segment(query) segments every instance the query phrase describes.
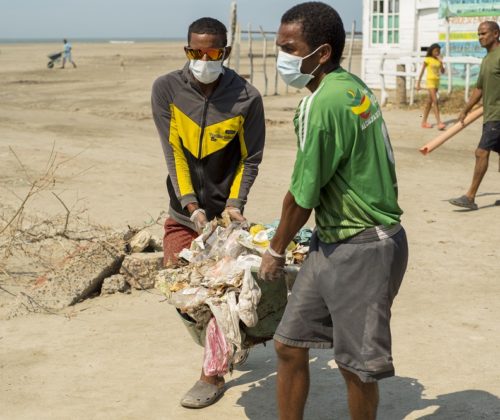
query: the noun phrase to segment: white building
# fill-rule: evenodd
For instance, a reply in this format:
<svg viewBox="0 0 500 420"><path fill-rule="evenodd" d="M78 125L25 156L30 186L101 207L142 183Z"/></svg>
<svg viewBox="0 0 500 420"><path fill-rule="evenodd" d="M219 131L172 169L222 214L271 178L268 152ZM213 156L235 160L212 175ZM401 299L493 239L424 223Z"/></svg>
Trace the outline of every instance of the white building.
<svg viewBox="0 0 500 420"><path fill-rule="evenodd" d="M363 26L362 77L370 87L381 88L380 65L383 56L389 57L384 63L384 70L395 71L398 58L422 55L422 49L438 41L442 46L442 55L448 55L446 47L448 44L451 57L464 56L482 57L486 53L481 48L477 40L477 27L480 22L486 20L498 20L500 16L500 0L363 0ZM464 66L453 65L453 78L463 82ZM395 86L395 77L388 77L386 82L389 87ZM474 82L478 69L476 65L471 74L470 82Z"/></svg>

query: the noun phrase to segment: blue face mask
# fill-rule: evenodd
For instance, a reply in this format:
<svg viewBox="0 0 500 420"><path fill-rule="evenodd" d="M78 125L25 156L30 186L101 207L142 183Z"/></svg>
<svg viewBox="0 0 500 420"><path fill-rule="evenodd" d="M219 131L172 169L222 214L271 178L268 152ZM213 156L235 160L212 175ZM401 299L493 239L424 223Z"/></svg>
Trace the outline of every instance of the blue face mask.
<svg viewBox="0 0 500 420"><path fill-rule="evenodd" d="M321 46L305 57L301 57L286 53L282 51L279 51L277 59L277 69L282 79L286 84L299 89L304 88L315 76L312 74L320 67L320 63L310 74L303 74L301 71L302 61L314 54Z"/></svg>

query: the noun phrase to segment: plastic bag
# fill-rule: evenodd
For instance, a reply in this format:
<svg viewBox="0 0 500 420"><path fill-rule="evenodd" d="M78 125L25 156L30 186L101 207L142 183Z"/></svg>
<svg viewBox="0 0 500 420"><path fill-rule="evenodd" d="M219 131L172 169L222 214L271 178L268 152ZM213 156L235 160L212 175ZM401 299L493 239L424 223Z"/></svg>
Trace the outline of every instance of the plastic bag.
<svg viewBox="0 0 500 420"><path fill-rule="evenodd" d="M210 246L208 257L216 260L221 258L228 257L236 258L243 250L243 247L236 241L244 230L241 229L239 224L231 223L226 229L220 228L214 233L212 242L209 244Z"/></svg>
<svg viewBox="0 0 500 420"><path fill-rule="evenodd" d="M236 258L243 252L244 248L238 241L238 240L244 231L240 230L242 229L237 229L232 232L223 243L220 247L219 256L228 256L232 258Z"/></svg>
<svg viewBox="0 0 500 420"><path fill-rule="evenodd" d="M238 276L241 272L241 268L237 264L236 260L228 256L226 256L219 260L216 264L211 267L204 273L204 277L203 284L210 288L213 288L224 284L236 286L238 282Z"/></svg>
<svg viewBox="0 0 500 420"><path fill-rule="evenodd" d="M206 300L206 304L209 306L212 313L216 320L219 327L226 339L227 343L237 349L241 348L242 344L242 339L239 324L239 318L236 300L236 294L234 290L230 290L222 298L212 297Z"/></svg>
<svg viewBox="0 0 500 420"><path fill-rule="evenodd" d="M263 258L257 255L250 254L248 255L240 255L237 259L237 264L241 269L242 270L249 268L251 269L253 267L258 269L260 266Z"/></svg>
<svg viewBox="0 0 500 420"><path fill-rule="evenodd" d="M206 332L205 347L203 365L203 371L206 376L223 376L228 372L230 355L230 351L223 333L217 324L216 319L212 317L208 324Z"/></svg>
<svg viewBox="0 0 500 420"><path fill-rule="evenodd" d="M201 287L188 287L173 293L170 298L170 303L181 310L185 310L190 308L194 308L204 303L208 296L208 289Z"/></svg>
<svg viewBox="0 0 500 420"><path fill-rule="evenodd" d="M261 297L261 291L253 277L251 272L251 268L247 267L244 274L242 286L237 307L239 318L249 327L255 326L258 322L257 307Z"/></svg>

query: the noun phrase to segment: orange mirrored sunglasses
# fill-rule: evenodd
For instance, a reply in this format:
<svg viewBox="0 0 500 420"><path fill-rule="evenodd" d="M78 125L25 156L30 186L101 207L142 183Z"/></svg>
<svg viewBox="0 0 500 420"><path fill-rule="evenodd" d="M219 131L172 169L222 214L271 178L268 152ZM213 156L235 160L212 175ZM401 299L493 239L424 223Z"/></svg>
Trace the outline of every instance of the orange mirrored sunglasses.
<svg viewBox="0 0 500 420"><path fill-rule="evenodd" d="M225 47L219 48L194 49L188 47L184 47L185 52L188 59L193 60L200 60L206 55L209 61L217 61L222 60L225 54L226 49Z"/></svg>

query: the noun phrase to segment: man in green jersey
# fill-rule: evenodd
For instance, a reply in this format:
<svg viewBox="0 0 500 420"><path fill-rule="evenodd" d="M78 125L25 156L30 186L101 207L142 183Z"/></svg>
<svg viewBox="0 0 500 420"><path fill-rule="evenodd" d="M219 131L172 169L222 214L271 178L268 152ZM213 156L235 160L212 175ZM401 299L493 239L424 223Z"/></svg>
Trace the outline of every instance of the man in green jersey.
<svg viewBox="0 0 500 420"><path fill-rule="evenodd" d="M471 184L465 195L448 200L451 204L473 210L478 209L475 199L480 184L487 170L490 152L494 151L500 154L500 43L499 38L500 34L499 25L493 21L485 21L478 26L478 36L481 46L487 50L487 54L482 62L476 87L464 109L459 116L459 120L463 123L467 114L482 97L484 110L482 136L475 152L476 161ZM496 202L500 204L500 200Z"/></svg>
<svg viewBox="0 0 500 420"><path fill-rule="evenodd" d="M334 348L334 356L347 385L349 410L353 419L375 419L378 403L378 380L394 375L391 352L390 318L392 302L398 291L406 268L408 251L405 233L399 222L402 212L397 202L397 185L393 155L387 131L376 98L361 80L339 66L345 42L345 34L341 18L333 8L321 2L306 2L293 7L283 15L277 38L280 49L277 62L279 72L285 82L296 88L307 87L312 94L301 101L294 119L297 142L297 155L289 190L284 198L280 225L263 258L259 274L261 278L270 281L281 280L286 247L315 209L316 231L312 238L309 255L297 277L282 320L274 337L278 361L277 392L280 419L302 419L309 383L308 357L309 348Z"/></svg>

